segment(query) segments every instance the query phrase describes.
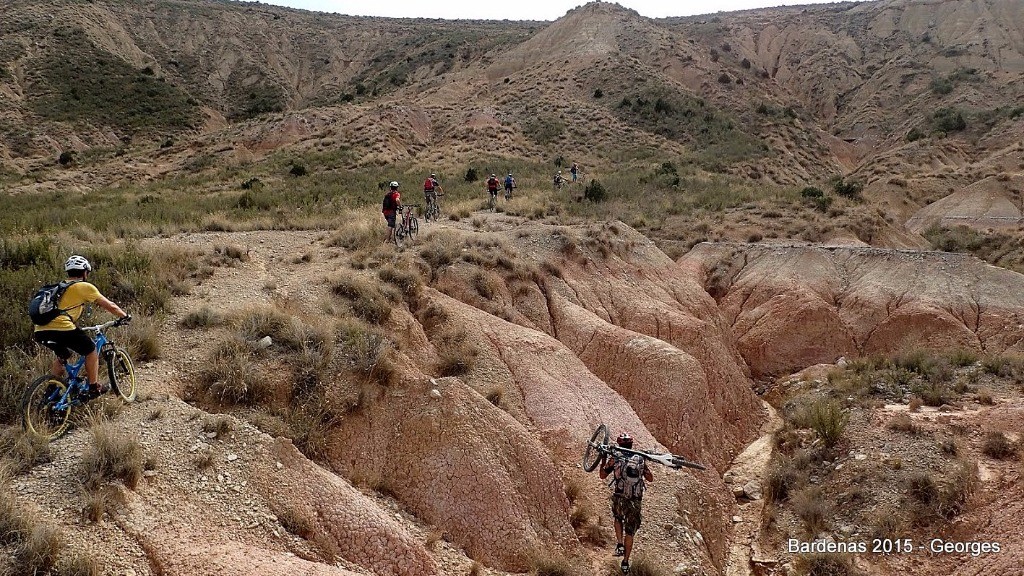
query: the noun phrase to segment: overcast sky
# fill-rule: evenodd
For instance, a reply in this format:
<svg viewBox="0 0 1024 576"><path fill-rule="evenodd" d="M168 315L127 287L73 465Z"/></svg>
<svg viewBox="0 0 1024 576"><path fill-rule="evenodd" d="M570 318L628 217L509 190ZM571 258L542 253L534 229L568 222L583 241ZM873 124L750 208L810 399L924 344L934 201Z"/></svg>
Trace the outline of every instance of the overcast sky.
<svg viewBox="0 0 1024 576"><path fill-rule="evenodd" d="M587 2L577 0L333 0L262 0L266 3L303 9L352 15L462 19L554 20L561 17L569 10ZM653 17L681 16L773 6L825 3L834 0L724 0L706 1L684 0L619 0L619 4L635 10L644 16Z"/></svg>

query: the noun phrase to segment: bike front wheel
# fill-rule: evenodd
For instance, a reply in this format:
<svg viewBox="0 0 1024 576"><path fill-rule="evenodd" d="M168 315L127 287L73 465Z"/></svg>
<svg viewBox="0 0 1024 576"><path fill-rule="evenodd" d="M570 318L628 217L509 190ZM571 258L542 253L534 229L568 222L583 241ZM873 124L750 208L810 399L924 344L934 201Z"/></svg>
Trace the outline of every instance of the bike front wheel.
<svg viewBox="0 0 1024 576"><path fill-rule="evenodd" d="M126 402L133 402L137 395L137 387L136 376L133 362L127 352L116 346L113 351L107 354L106 358L108 371L109 383L112 389Z"/></svg>
<svg viewBox="0 0 1024 576"><path fill-rule="evenodd" d="M42 376L33 382L25 392L22 402L21 411L23 419L23 426L26 432L48 440L57 438L64 434L68 428L71 409L71 403L67 393L67 385L62 381L52 376ZM57 409L56 405L64 398L63 408Z"/></svg>
<svg viewBox="0 0 1024 576"><path fill-rule="evenodd" d="M411 217L409 223L409 236L410 240L413 240L415 236L419 231L419 227L418 218L414 217Z"/></svg>
<svg viewBox="0 0 1024 576"><path fill-rule="evenodd" d="M591 472L596 469L600 461L601 452L600 447L608 444L609 436L608 427L604 424L600 424L595 430L585 450L582 463L583 469L587 472Z"/></svg>

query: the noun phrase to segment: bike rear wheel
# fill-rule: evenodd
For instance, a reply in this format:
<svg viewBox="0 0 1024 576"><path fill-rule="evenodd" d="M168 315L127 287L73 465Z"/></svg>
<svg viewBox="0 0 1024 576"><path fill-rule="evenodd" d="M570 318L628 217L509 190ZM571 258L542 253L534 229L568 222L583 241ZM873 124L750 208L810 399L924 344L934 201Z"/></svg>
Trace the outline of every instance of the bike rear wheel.
<svg viewBox="0 0 1024 576"><path fill-rule="evenodd" d="M136 399L137 393L136 376L133 362L127 352L116 346L112 351L105 356L107 362L109 381L112 390L116 392L125 402L132 402Z"/></svg>
<svg viewBox="0 0 1024 576"><path fill-rule="evenodd" d="M67 384L52 376L42 376L33 382L26 391L22 400L21 410L24 430L29 433L48 440L57 438L64 434L68 428L71 409L70 401L66 402L63 409L58 410L53 407L67 393Z"/></svg>
<svg viewBox="0 0 1024 576"><path fill-rule="evenodd" d="M601 452L598 447L608 444L609 436L608 427L604 424L600 424L595 430L585 450L582 463L583 469L587 472L591 472L596 469L600 461Z"/></svg>
<svg viewBox="0 0 1024 576"><path fill-rule="evenodd" d="M414 239L415 235L418 234L419 230L418 218L414 217L410 217L409 224L409 234L408 234L410 241Z"/></svg>

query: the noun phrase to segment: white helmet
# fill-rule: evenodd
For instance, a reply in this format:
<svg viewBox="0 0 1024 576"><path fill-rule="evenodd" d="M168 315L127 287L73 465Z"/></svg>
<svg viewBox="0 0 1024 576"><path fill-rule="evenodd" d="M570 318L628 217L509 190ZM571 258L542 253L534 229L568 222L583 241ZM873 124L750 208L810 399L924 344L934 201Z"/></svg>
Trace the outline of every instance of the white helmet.
<svg viewBox="0 0 1024 576"><path fill-rule="evenodd" d="M92 271L92 267L88 260L82 256L78 255L72 255L65 263L65 271L79 270Z"/></svg>
<svg viewBox="0 0 1024 576"><path fill-rule="evenodd" d="M390 183L390 188L395 189L399 188L399 184L397 181L393 181L391 182Z"/></svg>

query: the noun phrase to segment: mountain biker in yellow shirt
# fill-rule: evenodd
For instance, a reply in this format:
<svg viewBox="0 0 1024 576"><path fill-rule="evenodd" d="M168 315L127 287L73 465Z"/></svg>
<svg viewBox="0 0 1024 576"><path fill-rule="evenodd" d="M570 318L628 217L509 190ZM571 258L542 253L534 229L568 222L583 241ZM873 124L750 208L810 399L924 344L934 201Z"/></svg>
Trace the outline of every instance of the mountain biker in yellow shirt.
<svg viewBox="0 0 1024 576"><path fill-rule="evenodd" d="M86 281L93 268L86 258L74 254L65 263L68 282L72 282L60 298L58 307L64 312L47 324L35 327L33 339L53 351L56 355L52 367L52 374L59 379L64 377L63 362L68 361L73 351L86 358L85 367L91 396L96 397L108 391L108 387L98 381L99 363L98 353L92 340L76 323L86 305L94 303L120 318L129 316L118 305L104 297L94 285Z"/></svg>

